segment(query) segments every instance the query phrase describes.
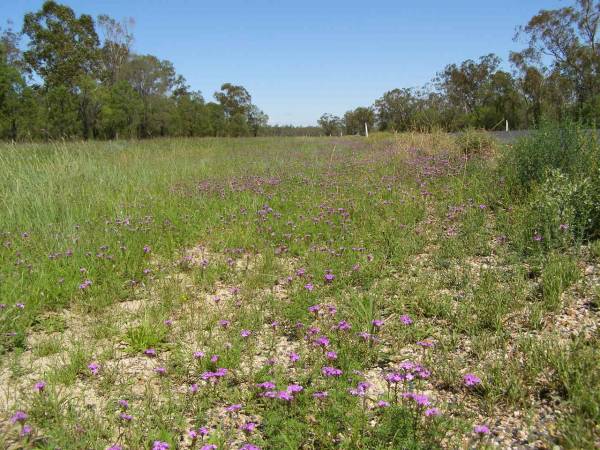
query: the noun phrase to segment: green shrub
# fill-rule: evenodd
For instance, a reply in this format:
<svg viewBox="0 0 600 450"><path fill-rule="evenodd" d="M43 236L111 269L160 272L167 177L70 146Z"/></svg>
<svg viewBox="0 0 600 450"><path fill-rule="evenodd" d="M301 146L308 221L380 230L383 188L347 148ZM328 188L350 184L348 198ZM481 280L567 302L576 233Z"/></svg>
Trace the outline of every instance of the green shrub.
<svg viewBox="0 0 600 450"><path fill-rule="evenodd" d="M539 234L548 247L568 246L597 234L600 215L600 194L598 178L569 176L556 169L548 171L544 181L534 189L530 196L529 205L530 235Z"/></svg>
<svg viewBox="0 0 600 450"><path fill-rule="evenodd" d="M495 150L497 146L497 142L491 134L483 130L467 129L456 138L456 143L461 152L467 155L481 154L486 151Z"/></svg>
<svg viewBox="0 0 600 450"><path fill-rule="evenodd" d="M520 140L504 156L500 162L500 169L511 197L519 197L523 199L518 216L520 240L524 243L535 239L538 243L528 247L544 249L567 247L572 244L597 237L600 233L600 147L597 134L574 124L567 124L562 126L553 126L545 125L531 136Z"/></svg>
<svg viewBox="0 0 600 450"><path fill-rule="evenodd" d="M535 185L543 182L549 170L556 169L568 176L579 177L590 177L597 172L600 155L600 148L597 134L589 131L576 124L569 123L560 126L550 125L544 125L530 136L520 140L506 153L500 164L501 169L510 188L520 191L528 191Z"/></svg>

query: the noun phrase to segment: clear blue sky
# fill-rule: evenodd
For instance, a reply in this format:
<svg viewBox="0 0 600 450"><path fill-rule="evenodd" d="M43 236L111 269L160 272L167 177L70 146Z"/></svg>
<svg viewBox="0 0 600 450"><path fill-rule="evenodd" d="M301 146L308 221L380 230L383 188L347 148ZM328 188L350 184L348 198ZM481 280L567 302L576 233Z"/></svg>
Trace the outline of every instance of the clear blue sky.
<svg viewBox="0 0 600 450"><path fill-rule="evenodd" d="M226 1L182 0L62 0L77 11L95 15L105 13L116 18L132 17L136 20L134 50L139 53L150 53L173 62L178 72L185 76L192 88L201 90L206 99L212 99L212 94L224 81L244 85L253 96L253 101L269 115L271 123L303 125L314 124L322 113L329 112L341 115L347 110L359 106L368 106L385 91L393 88L422 86L447 64L493 52L507 60L509 51L520 46L512 41L516 25L523 24L540 9L553 9L573 2L562 0L321 0L232 0ZM1 0L0 21L13 20L16 29L21 27L23 13L39 9L43 0Z"/></svg>

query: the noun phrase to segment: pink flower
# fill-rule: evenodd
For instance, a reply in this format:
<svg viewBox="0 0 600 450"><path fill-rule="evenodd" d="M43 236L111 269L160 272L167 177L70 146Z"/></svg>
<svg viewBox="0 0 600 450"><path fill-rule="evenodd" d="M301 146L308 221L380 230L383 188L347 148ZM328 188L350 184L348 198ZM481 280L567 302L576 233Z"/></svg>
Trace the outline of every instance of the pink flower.
<svg viewBox="0 0 600 450"><path fill-rule="evenodd" d="M303 287L310 292L314 290L314 286L311 282L308 283Z"/></svg>
<svg viewBox="0 0 600 450"><path fill-rule="evenodd" d="M441 413L439 409L434 407L435 408L429 408L424 411L425 416L429 417L436 416L440 415Z"/></svg>
<svg viewBox="0 0 600 450"><path fill-rule="evenodd" d="M413 323L413 320L407 315L403 315L399 317L401 318L400 319L401 323L405 325L409 325Z"/></svg>
<svg viewBox="0 0 600 450"><path fill-rule="evenodd" d="M296 362L297 361L300 359L300 355L294 352L292 352L289 354L289 358L292 363Z"/></svg>
<svg viewBox="0 0 600 450"><path fill-rule="evenodd" d="M483 424L481 425L475 425L473 430L474 430L475 433L481 435L486 435L490 433L490 430L488 426Z"/></svg>
<svg viewBox="0 0 600 450"><path fill-rule="evenodd" d="M473 386L477 385L481 383L481 379L475 375L471 373L467 373L469 374L464 375L463 379L466 386Z"/></svg>
<svg viewBox="0 0 600 450"><path fill-rule="evenodd" d="M327 366L322 368L322 374L327 377L338 377L342 375L342 370L334 367Z"/></svg>

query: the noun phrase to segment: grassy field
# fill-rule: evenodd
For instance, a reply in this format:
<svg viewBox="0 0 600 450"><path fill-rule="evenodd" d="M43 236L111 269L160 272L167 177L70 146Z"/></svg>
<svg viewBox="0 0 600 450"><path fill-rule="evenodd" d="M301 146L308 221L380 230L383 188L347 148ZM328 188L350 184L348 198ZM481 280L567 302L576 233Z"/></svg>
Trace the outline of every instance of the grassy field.
<svg viewBox="0 0 600 450"><path fill-rule="evenodd" d="M334 138L156 140L139 142L73 143L0 146L0 448L118 449L210 448L227 449L399 449L514 447L519 448L591 448L600 444L599 241L580 238L576 212L564 223L537 196L548 195L549 189L525 188L534 171L519 185L509 168L511 148L488 142L477 148L448 135L410 135Z"/></svg>

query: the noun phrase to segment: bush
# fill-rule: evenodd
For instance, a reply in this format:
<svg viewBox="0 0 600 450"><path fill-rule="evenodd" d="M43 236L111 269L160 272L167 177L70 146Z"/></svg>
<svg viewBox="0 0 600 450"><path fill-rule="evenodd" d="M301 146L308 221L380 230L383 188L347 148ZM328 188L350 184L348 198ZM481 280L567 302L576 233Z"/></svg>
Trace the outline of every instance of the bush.
<svg viewBox="0 0 600 450"><path fill-rule="evenodd" d="M563 126L545 126L538 130L531 136L520 140L501 158L500 169L510 194L522 198L523 211L520 222L523 238L531 240L532 236L537 236L538 247L544 249L566 247L578 242L596 237L600 234L600 148L596 134L573 124L567 124Z"/></svg>
<svg viewBox="0 0 600 450"><path fill-rule="evenodd" d="M467 129L456 138L456 143L458 147L464 154L469 155L480 154L486 151L495 150L497 146L497 142L491 134L483 130Z"/></svg>
<svg viewBox="0 0 600 450"><path fill-rule="evenodd" d="M572 244L573 240L580 241L588 237L592 237L598 233L600 214L600 194L598 178L599 174L594 179L590 177L570 177L556 168L548 171L544 181L534 189L530 197L529 206L532 233L539 233L550 247L557 247L561 244L566 247Z"/></svg>
<svg viewBox="0 0 600 450"><path fill-rule="evenodd" d="M543 182L549 170L556 169L570 177L589 177L593 174L597 174L600 155L600 148L597 134L589 131L576 124L568 123L560 126L545 124L530 136L519 140L505 155L501 162L501 166L509 186L514 189L527 192L535 185Z"/></svg>

